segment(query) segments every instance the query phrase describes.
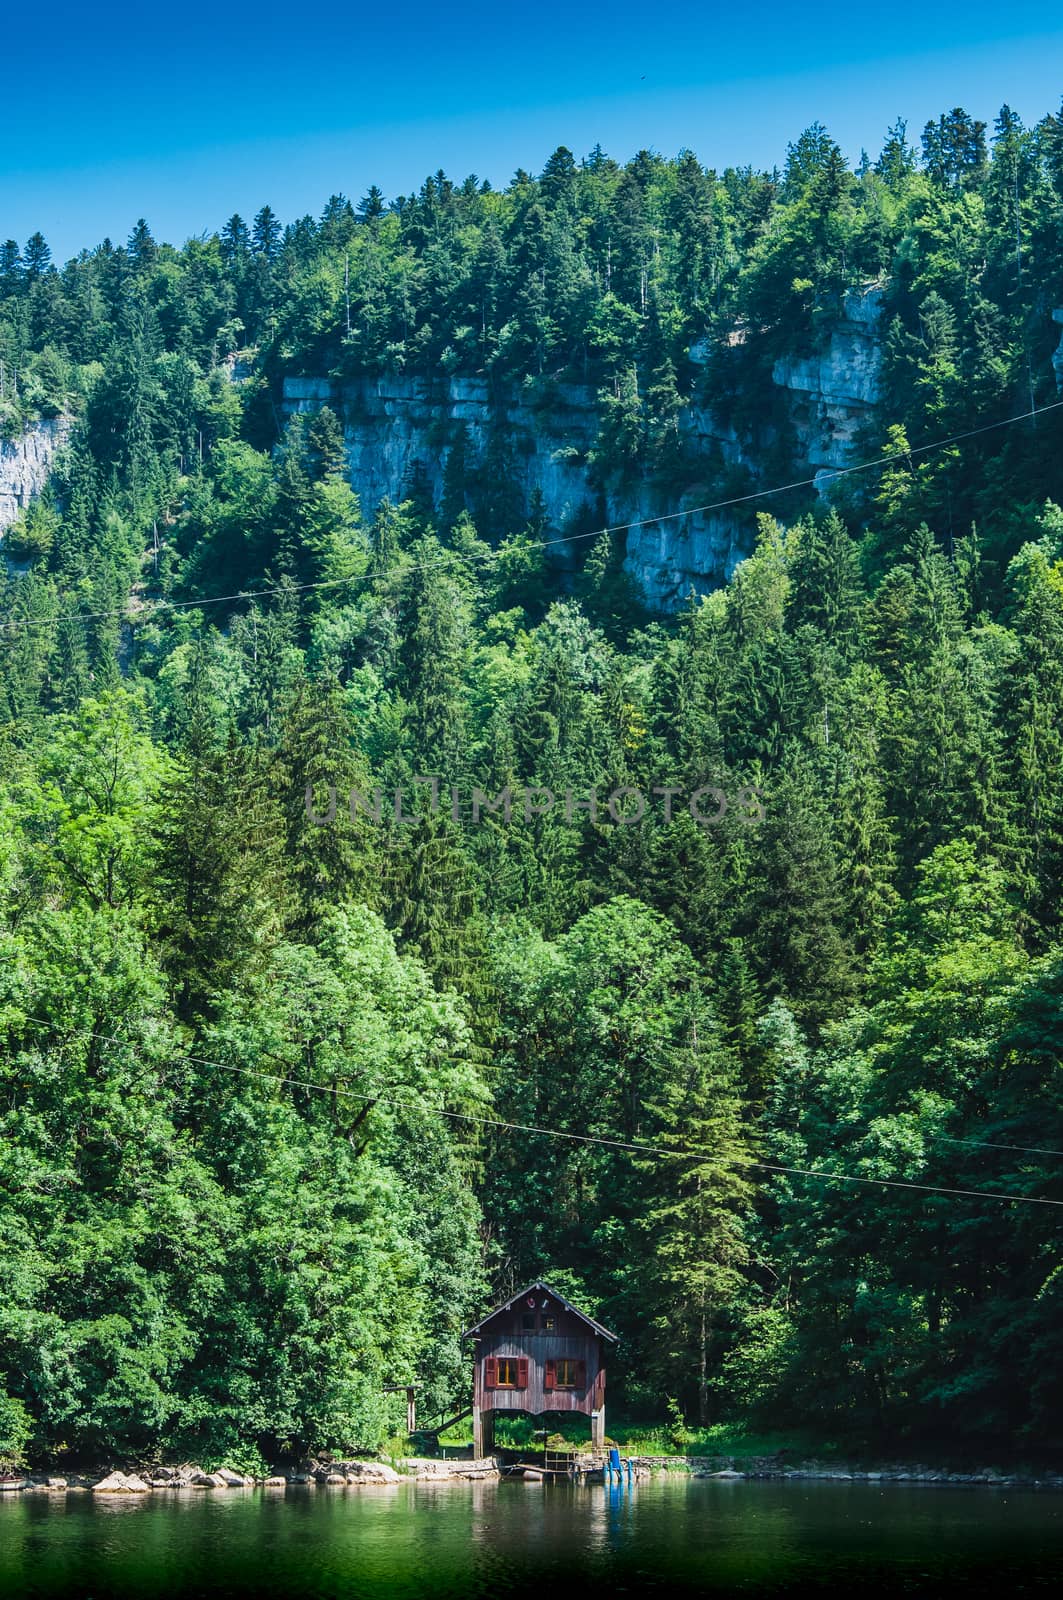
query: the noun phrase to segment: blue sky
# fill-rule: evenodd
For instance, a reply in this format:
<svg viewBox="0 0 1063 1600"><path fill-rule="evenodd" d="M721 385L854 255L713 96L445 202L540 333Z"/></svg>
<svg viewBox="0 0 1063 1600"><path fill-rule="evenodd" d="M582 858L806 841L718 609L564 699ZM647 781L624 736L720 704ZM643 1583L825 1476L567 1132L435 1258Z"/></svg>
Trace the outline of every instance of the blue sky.
<svg viewBox="0 0 1063 1600"><path fill-rule="evenodd" d="M0 236L24 239L39 226L61 260L107 235L119 241L144 214L158 237L177 241L220 225L235 209L248 217L266 200L285 218L319 210L333 191L359 197L374 180L390 196L413 189L440 165L459 180L470 172L502 185L519 165L535 171L561 142L582 156L598 141L620 160L647 146L669 155L686 146L714 166L782 163L787 143L814 119L822 120L852 158L877 151L886 126L902 115L916 136L927 119L958 103L989 122L1005 100L1030 122L1059 106L1063 82L1063 29L1058 3L942 5L933 0L892 13L826 0L815 6L690 3L686 0L540 7L509 13L483 0L453 8L401 2L369 8L323 0L309 6L230 0L162 8L111 0L91 6L56 0L5 28L4 92L0 106Z"/></svg>

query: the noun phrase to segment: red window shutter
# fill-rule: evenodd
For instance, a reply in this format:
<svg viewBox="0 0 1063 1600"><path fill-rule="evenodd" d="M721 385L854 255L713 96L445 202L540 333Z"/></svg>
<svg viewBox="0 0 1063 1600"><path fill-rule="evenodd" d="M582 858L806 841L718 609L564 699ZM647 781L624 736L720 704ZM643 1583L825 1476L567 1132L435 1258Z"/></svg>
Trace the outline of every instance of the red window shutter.
<svg viewBox="0 0 1063 1600"><path fill-rule="evenodd" d="M545 1370L544 1387L546 1391L553 1391L556 1387L556 1361L552 1358L548 1358L545 1363Z"/></svg>
<svg viewBox="0 0 1063 1600"><path fill-rule="evenodd" d="M517 1387L522 1390L528 1387L529 1364L527 1358L518 1358L518 1376Z"/></svg>
<svg viewBox="0 0 1063 1600"><path fill-rule="evenodd" d="M497 1386L497 1359L492 1356L485 1359L484 1368L484 1387L488 1390L494 1390Z"/></svg>

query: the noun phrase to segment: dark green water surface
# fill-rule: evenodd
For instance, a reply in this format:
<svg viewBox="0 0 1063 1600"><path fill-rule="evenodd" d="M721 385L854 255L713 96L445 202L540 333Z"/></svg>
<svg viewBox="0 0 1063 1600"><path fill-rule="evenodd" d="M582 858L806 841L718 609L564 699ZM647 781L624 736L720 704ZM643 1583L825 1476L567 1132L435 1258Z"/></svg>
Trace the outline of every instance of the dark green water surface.
<svg viewBox="0 0 1063 1600"><path fill-rule="evenodd" d="M0 1597L211 1597L267 1595L305 1599L450 1596L686 1594L1019 1595L1063 1590L1063 1494L1031 1491L769 1482L707 1482L671 1477L623 1489L515 1483L413 1485L379 1488L195 1491L132 1498L19 1494L0 1498Z"/></svg>

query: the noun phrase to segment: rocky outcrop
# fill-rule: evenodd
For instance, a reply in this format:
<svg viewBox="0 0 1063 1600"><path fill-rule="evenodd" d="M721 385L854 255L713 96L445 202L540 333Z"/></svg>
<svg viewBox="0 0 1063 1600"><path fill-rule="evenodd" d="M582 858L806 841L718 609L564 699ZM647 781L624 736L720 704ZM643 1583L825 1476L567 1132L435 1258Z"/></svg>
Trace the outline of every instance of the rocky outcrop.
<svg viewBox="0 0 1063 1600"><path fill-rule="evenodd" d="M288 377L283 384L285 413L313 412L328 403L343 419L352 485L370 515L382 499L400 500L418 476L439 500L448 452L462 425L467 429L469 466L484 476L503 460L505 473L528 507L534 490L541 492L550 526L547 538L558 539L581 511L610 524L627 524L626 565L654 609L675 610L692 588L704 592L722 584L751 546L749 508L706 510L721 466L745 466L755 481L762 476L759 457L776 438L766 429L761 438L742 437L705 401L692 397L679 416L689 460L706 462L705 482L691 481L678 501L647 479L602 494L594 481L589 458L597 442L599 407L594 387L560 382L499 388L473 376L389 374L342 383L316 377ZM880 395L879 292L872 288L847 294L835 325L823 336L822 345L776 361L772 374L793 436L798 477L819 477L824 488L832 472L849 463L859 430L870 418ZM712 351L703 340L689 351L693 366L706 367Z"/></svg>
<svg viewBox="0 0 1063 1600"><path fill-rule="evenodd" d="M286 413L313 412L327 403L343 416L352 485L369 514L383 499L400 500L418 474L437 499L441 496L449 442L462 423L467 427L471 468L487 474L498 435L503 435L507 476L529 507L534 490L541 493L550 525L546 537L557 540L579 514L614 523L634 523L627 537L627 564L653 606L666 611L679 603L690 584L706 590L721 584L748 550L748 528L738 520L695 513L659 525L653 518L704 501L703 486L693 486L677 506L661 502L660 494L648 483L602 497L592 480L588 457L598 437L597 392L590 387L557 383L532 403L518 391L493 395L486 380L466 377L430 380L398 373L339 385L317 378L286 378L283 388ZM724 450L726 459L741 460L740 446L700 408L686 407L682 423L699 451ZM553 552L561 565L573 555L559 544Z"/></svg>
<svg viewBox="0 0 1063 1600"><path fill-rule="evenodd" d="M113 1471L92 1486L94 1493L111 1494L118 1493L125 1494L130 1493L135 1494L150 1493L149 1484L137 1474L127 1474L121 1471Z"/></svg>
<svg viewBox="0 0 1063 1600"><path fill-rule="evenodd" d="M494 394L486 379L470 377L425 377L391 373L338 385L326 379L290 377L283 382L284 412L313 412L327 403L343 413L351 482L366 510L372 512L384 497L397 502L419 472L438 500L443 490L444 465L450 441L461 424L467 425L473 466L486 468L495 437L504 437L507 471L528 502L534 489L541 489L553 525L560 529L596 495L589 482L586 457L597 437L596 397L592 388L556 383L533 404L518 390Z"/></svg>
<svg viewBox="0 0 1063 1600"><path fill-rule="evenodd" d="M774 384L790 393L789 418L796 434L799 454L824 489L832 471L850 464L857 434L882 396L881 357L878 329L881 316L881 292L872 288L862 291L850 291L844 298L842 318L832 326L824 348L814 355L785 357L775 362L772 375Z"/></svg>
<svg viewBox="0 0 1063 1600"><path fill-rule="evenodd" d="M15 521L19 513L44 486L52 469L56 455L70 437L72 422L65 416L29 424L14 441L0 441L0 534Z"/></svg>

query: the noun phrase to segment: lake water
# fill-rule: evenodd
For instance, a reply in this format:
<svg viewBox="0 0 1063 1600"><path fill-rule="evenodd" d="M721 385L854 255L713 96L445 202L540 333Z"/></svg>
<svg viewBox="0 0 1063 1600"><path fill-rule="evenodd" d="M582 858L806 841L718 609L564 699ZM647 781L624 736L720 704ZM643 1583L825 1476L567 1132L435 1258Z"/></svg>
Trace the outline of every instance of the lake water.
<svg viewBox="0 0 1063 1600"><path fill-rule="evenodd" d="M1063 1495L1051 1492L770 1482L710 1482L670 1477L625 1487L495 1483L406 1484L389 1488L193 1491L140 1498L22 1495L0 1499L0 1597L66 1597L88 1600L268 1595L308 1600L539 1595L555 1600L568 1593L626 1596L648 1593L778 1595L829 1593L1022 1596L1057 1588L1063 1577Z"/></svg>

